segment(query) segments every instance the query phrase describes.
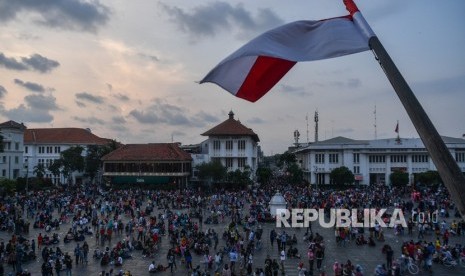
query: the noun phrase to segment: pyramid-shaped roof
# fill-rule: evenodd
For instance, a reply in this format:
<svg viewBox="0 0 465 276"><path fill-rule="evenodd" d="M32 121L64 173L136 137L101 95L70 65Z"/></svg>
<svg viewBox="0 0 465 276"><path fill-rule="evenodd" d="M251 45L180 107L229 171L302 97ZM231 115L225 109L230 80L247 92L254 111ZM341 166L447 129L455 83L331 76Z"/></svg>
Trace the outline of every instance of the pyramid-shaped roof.
<svg viewBox="0 0 465 276"><path fill-rule="evenodd" d="M200 135L205 136L250 136L256 142L260 142L258 135L251 129L245 126L238 120L234 120L234 114L232 111L227 115L230 115L228 119Z"/></svg>

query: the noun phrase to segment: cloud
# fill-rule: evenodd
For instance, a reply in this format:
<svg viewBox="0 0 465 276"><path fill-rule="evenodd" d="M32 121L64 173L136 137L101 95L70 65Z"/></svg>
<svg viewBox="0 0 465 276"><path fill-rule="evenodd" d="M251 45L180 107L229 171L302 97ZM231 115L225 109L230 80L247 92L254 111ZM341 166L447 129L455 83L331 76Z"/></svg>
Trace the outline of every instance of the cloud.
<svg viewBox="0 0 465 276"><path fill-rule="evenodd" d="M182 31L189 34L194 41L199 37L214 36L221 32L228 33L235 28L238 31L237 36L242 39L249 38L251 34L266 30L276 26L282 24L283 20L278 17L274 12L269 9L263 9L259 10L258 15L254 17L240 4L233 6L226 2L215 1L206 5L195 7L192 13L188 13L178 7L161 3L160 5L163 10L167 12L171 19L178 27Z"/></svg>
<svg viewBox="0 0 465 276"><path fill-rule="evenodd" d="M256 124L262 124L266 123L266 121L260 118L256 117L252 117L251 119L247 120L247 123Z"/></svg>
<svg viewBox="0 0 465 276"><path fill-rule="evenodd" d="M38 54L33 54L31 57L27 58L23 57L22 59L23 63L24 63L28 65L35 70L41 72L41 73L45 73L49 72L60 65L59 62L49 59Z"/></svg>
<svg viewBox="0 0 465 276"><path fill-rule="evenodd" d="M215 123L219 121L218 119L219 118L215 116L207 113L203 111L200 111L194 116L195 120L204 121L202 122L211 123Z"/></svg>
<svg viewBox="0 0 465 276"><path fill-rule="evenodd" d="M75 94L76 98L76 99L93 103L97 104L101 104L104 103L104 98L100 96L96 96L91 94L87 92L83 92Z"/></svg>
<svg viewBox="0 0 465 276"><path fill-rule="evenodd" d="M20 17L19 14L24 13L30 13L34 14L35 22L48 27L67 30L79 31L96 32L99 27L105 25L109 19L110 9L99 2L99 0L86 1L82 0L76 0L34 1L32 0L22 1L0 0L0 22L8 22Z"/></svg>
<svg viewBox="0 0 465 276"><path fill-rule="evenodd" d="M138 56L142 58L147 59L153 62L158 62L161 60L156 56L143 53L138 53Z"/></svg>
<svg viewBox="0 0 465 276"><path fill-rule="evenodd" d="M281 83L280 87L282 91L289 95L299 96L301 97L311 95L312 93L306 91L305 87L301 86L294 86L282 84Z"/></svg>
<svg viewBox="0 0 465 276"><path fill-rule="evenodd" d="M361 82L360 79L359 79L352 78L345 81L333 81L329 82L330 84L331 85L342 88L348 88L352 89L357 88L361 86Z"/></svg>
<svg viewBox="0 0 465 276"><path fill-rule="evenodd" d="M126 119L125 121L124 117L120 116L113 116L111 119L113 123L118 124L122 124L126 123Z"/></svg>
<svg viewBox="0 0 465 276"><path fill-rule="evenodd" d="M129 97L121 93L116 94L112 95L117 99L121 101L126 102L130 100Z"/></svg>
<svg viewBox="0 0 465 276"><path fill-rule="evenodd" d="M19 79L14 79L14 83L23 87L31 91L36 92L41 92L39 93L45 92L46 89L42 85L35 83L29 82L25 82Z"/></svg>
<svg viewBox="0 0 465 276"><path fill-rule="evenodd" d="M33 95L29 95L24 98L25 102L29 105L28 106L34 109L43 110L58 110L60 109L56 103L56 98L51 95L47 96L41 94L37 95Z"/></svg>
<svg viewBox="0 0 465 276"><path fill-rule="evenodd" d="M75 116L73 116L73 119L76 121L83 123L94 125L105 125L105 121L102 120L93 116L86 118Z"/></svg>
<svg viewBox="0 0 465 276"><path fill-rule="evenodd" d="M77 106L81 108L85 108L86 107L85 103L84 103L80 101L78 101L76 100L75 102Z"/></svg>
<svg viewBox="0 0 465 276"><path fill-rule="evenodd" d="M2 53L0 51L0 65L7 69L21 71L26 71L24 70L33 71L37 71L41 73L47 73L54 69L60 65L60 63L54 60L49 59L38 54L34 54L29 57L21 57L21 61L16 60L16 59L11 57L7 57Z"/></svg>
<svg viewBox="0 0 465 276"><path fill-rule="evenodd" d="M29 95L24 98L25 104L22 104L15 108L7 110L2 106L0 106L0 114L13 120L17 121L28 122L45 123L52 122L54 118L49 112L60 109L56 103L56 98L50 95L46 96L40 94L38 95Z"/></svg>
<svg viewBox="0 0 465 276"><path fill-rule="evenodd" d="M3 53L0 53L0 65L6 68L7 69L22 71L23 70L28 70L29 68L23 63L22 62L18 62L15 58L10 58L6 57Z"/></svg>
<svg viewBox="0 0 465 276"><path fill-rule="evenodd" d="M24 122L47 123L53 121L53 116L46 110L39 110L29 107L22 104L16 108L8 110L1 110L0 113L6 117L11 118L12 120Z"/></svg>
<svg viewBox="0 0 465 276"><path fill-rule="evenodd" d="M165 124L171 126L204 127L206 122L216 122L217 120L215 116L206 113L202 111L193 115L189 115L189 110L164 102L160 99L156 99L153 104L148 107L144 110L139 109L135 109L129 112L129 116L133 117L135 119L140 123L145 124Z"/></svg>
<svg viewBox="0 0 465 276"><path fill-rule="evenodd" d="M7 90L1 85L0 86L0 99L4 98L5 94L7 94Z"/></svg>

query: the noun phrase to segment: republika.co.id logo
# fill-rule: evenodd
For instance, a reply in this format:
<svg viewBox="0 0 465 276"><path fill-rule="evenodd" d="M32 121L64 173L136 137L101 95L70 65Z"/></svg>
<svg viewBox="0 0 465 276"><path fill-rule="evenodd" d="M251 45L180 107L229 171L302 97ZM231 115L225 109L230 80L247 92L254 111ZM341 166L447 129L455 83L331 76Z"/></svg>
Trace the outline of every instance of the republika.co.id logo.
<svg viewBox="0 0 465 276"><path fill-rule="evenodd" d="M362 209L363 219L359 220L358 215L359 211L356 209L345 209L339 208L337 209L330 209L329 220L325 219L325 209L276 209L276 227L297 227L308 227L311 222L318 221L321 227L327 228L340 227L374 227L377 225L384 228L389 227L394 227L401 224L403 228L407 227L407 222L403 214L402 209L394 208L392 214L388 220L383 219L387 209Z"/></svg>

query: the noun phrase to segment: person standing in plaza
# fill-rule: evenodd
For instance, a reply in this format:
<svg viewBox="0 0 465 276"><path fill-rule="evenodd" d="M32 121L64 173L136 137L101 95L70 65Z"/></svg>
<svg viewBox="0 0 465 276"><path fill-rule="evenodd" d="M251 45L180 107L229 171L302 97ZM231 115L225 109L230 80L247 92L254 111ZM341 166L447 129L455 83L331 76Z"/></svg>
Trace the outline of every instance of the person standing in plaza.
<svg viewBox="0 0 465 276"><path fill-rule="evenodd" d="M308 250L307 254L309 265L309 269L310 273L313 273L314 262L315 256L313 249L313 248L310 247Z"/></svg>
<svg viewBox="0 0 465 276"><path fill-rule="evenodd" d="M39 250L40 250L43 243L43 237L40 232L37 238L38 251Z"/></svg>
<svg viewBox="0 0 465 276"><path fill-rule="evenodd" d="M275 229L272 229L270 232L270 242L273 249L274 246L274 242L275 240L277 235Z"/></svg>
<svg viewBox="0 0 465 276"><path fill-rule="evenodd" d="M323 261L324 253L321 247L317 247L316 250L315 254L316 260L316 265L318 270L321 271L322 261Z"/></svg>

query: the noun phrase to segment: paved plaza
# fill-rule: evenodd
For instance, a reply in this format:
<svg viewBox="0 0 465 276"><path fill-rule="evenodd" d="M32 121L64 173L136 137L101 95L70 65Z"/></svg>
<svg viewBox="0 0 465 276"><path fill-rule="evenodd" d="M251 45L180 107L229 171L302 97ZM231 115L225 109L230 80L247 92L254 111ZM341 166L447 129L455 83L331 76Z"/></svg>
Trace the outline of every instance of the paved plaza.
<svg viewBox="0 0 465 276"><path fill-rule="evenodd" d="M326 249L323 264L323 271L314 270L314 275L320 275L321 272L325 272L329 275L334 275L332 268L334 262L345 263L349 258L354 265L358 264L363 267L364 275L373 275L376 266L387 261L381 250L382 246L386 243L390 244L394 251L394 258L400 257L400 245L405 241L416 240L417 233L400 235L395 235L393 229L386 229L385 234L386 242L377 242L374 247L356 245L354 241L341 246L336 245L334 230L322 228L314 222L312 228L314 234L318 233L323 236ZM132 250L132 258L125 260L122 267L101 266L98 260L91 258L95 248L104 249L97 244L95 237L86 236L86 240L90 247L88 264L73 264L72 275L99 275L102 271L109 272L112 268L114 276L121 270L130 271L132 275L149 275L148 268L151 262L167 265L167 252L170 247L167 235L163 236L158 254L155 258L146 258L142 256L142 251ZM302 240L306 230L297 228L276 228L274 223L262 223L263 233L263 248L254 252L253 268L264 268L264 261L268 255L279 262L279 253L275 243L273 248L269 241L269 233L275 227L278 234L285 230L291 237L295 234L298 240L297 247L302 257L301 259L287 259L284 263L284 269L285 275L298 275L297 267L301 261L308 269L307 253L307 243ZM431 274L420 270L419 275L465 275L465 268L460 266L450 269L438 264L433 264L433 273ZM60 229L56 231L60 238L60 243L56 245L64 252L68 252L74 258L74 249L77 242L63 243L63 237L72 224L68 223L61 225ZM41 275L41 265L43 261L39 251L37 260L25 264L21 267L28 270L34 275ZM223 232L226 228L227 222L201 226L204 231L212 227L219 235L220 239L218 248L222 248L225 243L221 238ZM173 275L191 275L178 258L176 259L177 268ZM23 236L29 239L37 239L39 232L45 235L44 229L33 229L31 224L30 233ZM202 257L193 253L193 266L200 265L203 269ZM465 243L465 236L460 237L451 237L450 244ZM11 238L11 233L1 231L0 236L5 243ZM124 234L119 236L115 235L112 241L112 246L124 238ZM5 263L5 275L13 273L13 268ZM424 238L428 241L434 241L434 235L430 234ZM158 214L164 210L155 209L153 214ZM236 267L236 275L241 275L241 271ZM187 212L188 210L182 209L175 212ZM213 270L209 270L210 275L214 275ZM159 273L169 275L168 271ZM229 262L229 258L225 257L225 262ZM206 211L204 211L204 218L207 216ZM215 252L211 250L213 257ZM54 231L46 234L51 235ZM128 220L127 216L122 218Z"/></svg>

